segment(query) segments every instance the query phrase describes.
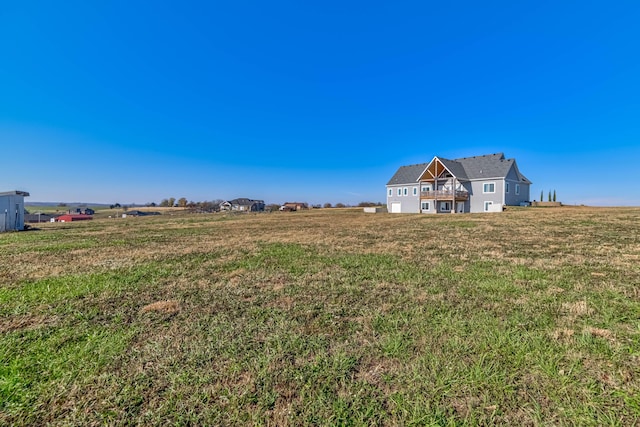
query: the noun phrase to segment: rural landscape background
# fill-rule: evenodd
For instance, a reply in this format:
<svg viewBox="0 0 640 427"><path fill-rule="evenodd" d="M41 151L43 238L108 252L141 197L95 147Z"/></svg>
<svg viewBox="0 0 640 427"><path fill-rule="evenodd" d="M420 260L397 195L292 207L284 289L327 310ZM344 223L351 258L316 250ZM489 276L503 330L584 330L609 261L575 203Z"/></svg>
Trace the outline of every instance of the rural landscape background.
<svg viewBox="0 0 640 427"><path fill-rule="evenodd" d="M290 213L230 214L190 214L174 208L154 217L110 218L100 211L92 222L38 224L35 230L0 234L0 424L7 425L169 425L490 425L638 425L640 416L640 208L512 208L500 214L429 215L364 214L361 209L318 209Z"/></svg>
<svg viewBox="0 0 640 427"><path fill-rule="evenodd" d="M88 204L97 211L78 222L30 223L27 231L0 233L0 426L137 425L389 426L432 425L640 425L640 199L638 165L640 157L640 2L633 0L575 2L538 0L474 2L324 0L317 2L111 0L106 2L33 0L6 2L0 8L0 193L11 194L0 218L21 219L23 194L31 214L60 213ZM430 215L366 213L357 204L393 202L385 185L403 165L505 152L526 178L529 200L557 200L564 207L513 207L496 214ZM218 202L247 197L277 207L286 202L303 202L314 208L291 212L211 212ZM497 183L487 182L485 211L509 200ZM156 216L137 216L129 209L158 211Z"/></svg>

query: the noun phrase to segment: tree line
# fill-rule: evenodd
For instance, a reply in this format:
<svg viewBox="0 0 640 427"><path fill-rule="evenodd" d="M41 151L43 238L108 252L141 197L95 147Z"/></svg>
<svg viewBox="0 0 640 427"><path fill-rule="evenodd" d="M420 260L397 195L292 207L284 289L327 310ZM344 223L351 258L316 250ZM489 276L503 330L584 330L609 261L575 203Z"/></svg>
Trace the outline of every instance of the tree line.
<svg viewBox="0 0 640 427"><path fill-rule="evenodd" d="M186 208L201 212L216 212L220 210L220 205L225 201L221 199L217 199L209 201L189 201L184 197L177 199L173 197L169 197L161 200L159 203L151 202L145 204L146 207L175 207ZM354 205L339 203L333 204L328 202L323 204L318 204L310 205L311 208L335 208L358 207L364 207L383 206L384 202L368 202L364 201ZM270 211L278 211L281 205L277 204L269 204L265 206L265 210ZM121 208L126 210L127 206L124 206L119 203L110 204L110 209Z"/></svg>

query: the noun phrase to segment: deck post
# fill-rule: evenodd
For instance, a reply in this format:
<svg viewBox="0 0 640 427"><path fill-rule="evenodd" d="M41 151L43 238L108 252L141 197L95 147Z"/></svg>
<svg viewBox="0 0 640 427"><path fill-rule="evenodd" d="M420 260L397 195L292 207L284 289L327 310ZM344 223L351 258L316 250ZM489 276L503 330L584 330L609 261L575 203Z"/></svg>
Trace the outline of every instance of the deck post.
<svg viewBox="0 0 640 427"><path fill-rule="evenodd" d="M452 213L456 213L456 178L454 177L452 177Z"/></svg>

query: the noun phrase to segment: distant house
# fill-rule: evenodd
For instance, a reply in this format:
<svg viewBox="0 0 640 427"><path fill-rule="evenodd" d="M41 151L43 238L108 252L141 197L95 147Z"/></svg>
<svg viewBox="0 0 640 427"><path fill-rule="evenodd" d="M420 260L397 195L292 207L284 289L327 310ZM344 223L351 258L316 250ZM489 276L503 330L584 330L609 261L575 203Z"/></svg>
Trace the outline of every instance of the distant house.
<svg viewBox="0 0 640 427"><path fill-rule="evenodd" d="M515 159L506 159L503 153L492 154L451 160L435 156L431 162L400 167L387 184L387 208L390 213L436 213L491 212L502 211L503 207L529 203L531 182L519 171Z"/></svg>
<svg viewBox="0 0 640 427"><path fill-rule="evenodd" d="M308 205L306 203L300 202L286 202L278 209L281 211L296 211L308 209Z"/></svg>
<svg viewBox="0 0 640 427"><path fill-rule="evenodd" d="M20 191L10 191L6 192L0 192L0 232L24 230L24 217L25 213L24 202L24 197L30 196L28 192Z"/></svg>
<svg viewBox="0 0 640 427"><path fill-rule="evenodd" d="M94 215L95 213L95 211L93 209L89 208L77 208L73 209L69 209L67 213L70 214L77 214Z"/></svg>
<svg viewBox="0 0 640 427"><path fill-rule="evenodd" d="M254 212L265 211L265 204L263 200L256 200L245 198L238 198L229 201L225 201L220 204L220 211Z"/></svg>
<svg viewBox="0 0 640 427"><path fill-rule="evenodd" d="M161 213L160 212L152 211L129 210L124 213L123 212L123 217L133 216L135 217L150 216L161 215Z"/></svg>

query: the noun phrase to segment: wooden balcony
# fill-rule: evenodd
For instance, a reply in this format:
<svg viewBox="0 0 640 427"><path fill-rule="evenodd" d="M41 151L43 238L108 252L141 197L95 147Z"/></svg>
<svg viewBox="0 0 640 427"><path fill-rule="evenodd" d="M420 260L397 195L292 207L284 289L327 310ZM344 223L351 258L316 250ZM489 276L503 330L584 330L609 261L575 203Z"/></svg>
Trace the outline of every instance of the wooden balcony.
<svg viewBox="0 0 640 427"><path fill-rule="evenodd" d="M420 194L422 199L428 199L449 200L453 200L455 192L455 201L463 201L468 200L469 195L467 191L463 191L459 190L458 191L446 190L439 190L435 191L422 191Z"/></svg>

